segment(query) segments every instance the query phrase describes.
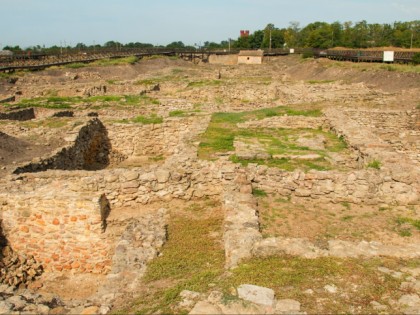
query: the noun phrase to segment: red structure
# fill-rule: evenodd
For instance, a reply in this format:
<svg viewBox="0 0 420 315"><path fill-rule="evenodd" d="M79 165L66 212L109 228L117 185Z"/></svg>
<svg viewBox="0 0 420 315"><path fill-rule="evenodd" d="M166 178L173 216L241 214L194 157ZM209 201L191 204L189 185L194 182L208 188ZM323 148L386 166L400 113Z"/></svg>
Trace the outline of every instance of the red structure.
<svg viewBox="0 0 420 315"><path fill-rule="evenodd" d="M248 30L241 30L240 33L240 37L248 37L250 33L250 31Z"/></svg>

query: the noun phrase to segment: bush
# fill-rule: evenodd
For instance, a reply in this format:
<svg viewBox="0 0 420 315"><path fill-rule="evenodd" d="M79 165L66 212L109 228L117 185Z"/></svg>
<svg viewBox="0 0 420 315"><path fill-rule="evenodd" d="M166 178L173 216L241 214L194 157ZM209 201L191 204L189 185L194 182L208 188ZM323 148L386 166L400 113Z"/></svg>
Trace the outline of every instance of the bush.
<svg viewBox="0 0 420 315"><path fill-rule="evenodd" d="M418 52L419 53L415 53L412 60L415 65L416 65L420 64L420 53Z"/></svg>
<svg viewBox="0 0 420 315"><path fill-rule="evenodd" d="M306 59L307 58L313 58L314 56L314 54L312 50L305 50L302 55L302 58Z"/></svg>

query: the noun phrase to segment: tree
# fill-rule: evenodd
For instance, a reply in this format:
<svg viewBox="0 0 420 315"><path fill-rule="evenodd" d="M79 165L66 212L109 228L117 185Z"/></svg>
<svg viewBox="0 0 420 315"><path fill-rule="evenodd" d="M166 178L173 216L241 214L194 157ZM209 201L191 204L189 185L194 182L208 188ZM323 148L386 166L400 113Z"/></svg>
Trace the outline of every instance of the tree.
<svg viewBox="0 0 420 315"><path fill-rule="evenodd" d="M263 33L264 33L263 41L261 47L262 48L270 48L270 41L271 43L271 48L283 48L284 42L285 42L284 37L284 31L277 28L273 24L269 23L265 28Z"/></svg>
<svg viewBox="0 0 420 315"><path fill-rule="evenodd" d="M252 35L250 35L249 41L249 45L251 49L257 49L261 48L263 43L264 37L264 31L260 30L257 30L259 31L255 31Z"/></svg>
<svg viewBox="0 0 420 315"><path fill-rule="evenodd" d="M364 19L363 21L357 22L354 27L353 30L353 47L358 48L365 48L369 46L370 39L369 34L369 28L367 23Z"/></svg>
<svg viewBox="0 0 420 315"><path fill-rule="evenodd" d="M22 50L19 45L15 45L17 46L6 46L2 49L4 50L8 50L14 52L22 52Z"/></svg>
<svg viewBox="0 0 420 315"><path fill-rule="evenodd" d="M167 45L166 48L177 49L183 49L185 48L185 44L181 41L176 41L178 42L173 42Z"/></svg>
<svg viewBox="0 0 420 315"><path fill-rule="evenodd" d="M288 47L296 47L301 46L300 39L300 31L299 22L293 21L289 23L289 27L285 30L284 34L284 38L285 42Z"/></svg>

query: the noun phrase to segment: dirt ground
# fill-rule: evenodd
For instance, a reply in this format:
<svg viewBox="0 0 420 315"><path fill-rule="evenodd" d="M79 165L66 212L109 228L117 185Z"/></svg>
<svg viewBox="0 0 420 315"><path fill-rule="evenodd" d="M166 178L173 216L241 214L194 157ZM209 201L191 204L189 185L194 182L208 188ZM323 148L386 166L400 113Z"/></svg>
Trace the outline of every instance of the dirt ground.
<svg viewBox="0 0 420 315"><path fill-rule="evenodd" d="M270 195L258 198L258 207L262 232L264 237L280 237L305 238L310 240L321 247L325 247L326 241L336 239L358 242L363 240L368 241L380 241L386 244L403 245L408 241L414 243L420 243L420 231L414 227L401 222L401 218L409 216L417 216L415 206L404 207L378 206L359 205L347 203L324 203L304 198L296 198L292 199L277 195Z"/></svg>
<svg viewBox="0 0 420 315"><path fill-rule="evenodd" d="M175 111L182 111L187 115L209 115L215 112L248 111L266 107L289 106L299 110L322 109L332 106L355 109L387 109L410 110L420 107L420 69L409 72L399 66L365 63L336 62L325 59L302 59L298 56L269 57L262 66L225 66L205 64L196 65L186 61L163 58L143 60L133 65L123 65L108 67L87 67L78 69L54 68L39 72L19 73L11 75L19 79L14 84L6 77L0 77L0 100L14 94L17 98L13 106L27 99L37 100L58 97L81 97L70 105L75 114L74 118L51 119L51 115L61 109L44 109L37 106L37 118L29 122L0 121L0 177L10 174L17 164L47 155L62 145L67 134L80 124L87 113L95 111L106 125L122 119L131 119L140 115L158 114L165 118ZM324 204L315 200L285 198L281 196L270 195L258 197L258 206L261 230L264 237L306 238L322 248L327 245L327 240L338 239L352 241L380 241L390 244L420 243L420 231L404 220L407 216L418 219L419 209L414 207L402 207L355 205L346 203ZM75 275L71 273L46 274L38 281L40 293L54 293L66 300L83 300L96 293L107 280L105 275ZM130 218L166 207L173 217L189 217L194 220L217 217L220 224L222 215L219 205L193 201L189 202L173 201L169 204L163 202L131 208L113 209L109 222L110 227ZM106 86L106 93L91 96L136 96L159 83L159 90L146 92L148 99L157 101L139 105L126 105L119 102L100 99L91 103L85 101L90 97L85 94L97 86ZM151 292L161 294L163 288L180 283L178 278L170 280L155 280ZM129 161L119 166L126 168L150 164L149 160ZM221 225L210 232L219 245L222 241ZM151 294L145 284L138 292L147 301ZM10 106L0 105L0 111L8 111ZM128 301L123 299L117 307L123 308ZM115 228L115 237L123 231ZM208 206L209 212L203 212L203 206Z"/></svg>

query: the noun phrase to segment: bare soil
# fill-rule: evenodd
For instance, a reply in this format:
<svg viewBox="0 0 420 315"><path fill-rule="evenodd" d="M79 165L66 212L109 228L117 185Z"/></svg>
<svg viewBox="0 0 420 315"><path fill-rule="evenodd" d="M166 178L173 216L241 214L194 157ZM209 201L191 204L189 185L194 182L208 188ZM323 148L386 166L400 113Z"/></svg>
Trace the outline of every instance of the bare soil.
<svg viewBox="0 0 420 315"><path fill-rule="evenodd" d="M398 219L406 217L413 217L418 219L415 206L405 207L374 206L345 203L324 203L304 198L289 199L278 195L269 195L265 197L258 197L258 208L263 236L272 237L305 238L321 246L327 241L335 239L358 242L363 240L368 241L380 241L386 244L402 245L408 242L413 243L420 243L420 231L409 224L401 224Z"/></svg>

